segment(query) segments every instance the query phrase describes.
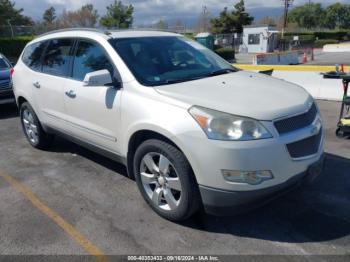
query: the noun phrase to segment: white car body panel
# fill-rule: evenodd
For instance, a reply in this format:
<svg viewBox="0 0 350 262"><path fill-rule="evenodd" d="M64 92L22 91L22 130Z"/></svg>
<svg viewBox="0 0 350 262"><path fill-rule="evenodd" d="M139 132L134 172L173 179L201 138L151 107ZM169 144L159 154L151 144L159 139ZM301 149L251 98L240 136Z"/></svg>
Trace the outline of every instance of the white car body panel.
<svg viewBox="0 0 350 262"><path fill-rule="evenodd" d="M122 82L122 88L117 90L106 86L90 87L83 86L83 82L46 75L30 70L20 59L15 69L14 88L16 98L23 97L33 106L43 124L60 130L123 157L127 157L130 138L137 132L147 130L161 134L175 143L186 156L191 165L199 185L230 191L250 191L269 187L283 183L295 175L306 171L309 165L317 161L323 155L323 141L316 155L300 160L291 159L285 145L312 136L312 126L282 136L277 133L272 121L279 118L303 113L309 109L314 100L303 88L271 77L244 71L175 84L156 87L147 87L140 84L108 41L112 37L119 38L150 36L176 36L176 34L155 32L115 32L110 35L82 30L53 33L38 38L32 42L61 38L84 38L96 41L105 49L119 72ZM209 139L187 110L196 105L236 115L244 116L260 120L273 137L268 139L249 141L215 141ZM258 185L241 184L226 182L221 173L221 169L234 170L271 170L275 178ZM64 93L73 90L76 94L76 99L68 98ZM42 88L36 88L32 85L38 80Z"/></svg>

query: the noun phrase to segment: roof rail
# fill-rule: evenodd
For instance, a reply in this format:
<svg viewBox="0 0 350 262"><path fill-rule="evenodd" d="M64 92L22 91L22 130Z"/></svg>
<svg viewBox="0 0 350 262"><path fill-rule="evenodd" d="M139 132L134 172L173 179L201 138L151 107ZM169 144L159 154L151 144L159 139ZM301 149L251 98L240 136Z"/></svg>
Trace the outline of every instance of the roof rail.
<svg viewBox="0 0 350 262"><path fill-rule="evenodd" d="M48 32L45 33L38 36L39 37L46 36L44 35L49 35L55 33L65 32L81 30L82 31L94 32L103 34L108 35L110 35L110 32L107 30L100 29L96 28L82 28L76 27L78 28L67 28L55 30Z"/></svg>
<svg viewBox="0 0 350 262"><path fill-rule="evenodd" d="M119 32L128 31L152 31L159 32L174 33L178 33L174 30L168 29L159 29L150 27L146 27L144 28L128 28L124 29L116 28L111 28L107 30L107 33Z"/></svg>

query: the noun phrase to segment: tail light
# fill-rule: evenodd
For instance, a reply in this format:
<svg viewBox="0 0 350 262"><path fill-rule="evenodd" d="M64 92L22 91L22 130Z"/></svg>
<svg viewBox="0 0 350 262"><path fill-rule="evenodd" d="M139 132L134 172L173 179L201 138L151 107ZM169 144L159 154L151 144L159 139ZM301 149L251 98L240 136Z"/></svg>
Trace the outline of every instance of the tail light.
<svg viewBox="0 0 350 262"><path fill-rule="evenodd" d="M11 68L10 71L10 76L12 77L14 73L14 68Z"/></svg>

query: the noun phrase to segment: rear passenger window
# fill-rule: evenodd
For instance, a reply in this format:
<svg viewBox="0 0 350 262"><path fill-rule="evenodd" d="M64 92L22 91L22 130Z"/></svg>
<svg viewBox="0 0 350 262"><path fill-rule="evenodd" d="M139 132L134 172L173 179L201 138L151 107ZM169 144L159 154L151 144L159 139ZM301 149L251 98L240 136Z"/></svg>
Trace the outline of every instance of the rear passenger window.
<svg viewBox="0 0 350 262"><path fill-rule="evenodd" d="M69 65L71 48L73 44L73 39L57 39L55 40L51 40L45 54L43 61L43 72L46 73L58 76L68 76L69 72Z"/></svg>
<svg viewBox="0 0 350 262"><path fill-rule="evenodd" d="M44 42L40 42L29 45L25 50L22 57L22 61L30 68L33 70L38 71L42 70L41 69L41 58L46 46L47 42L46 41Z"/></svg>
<svg viewBox="0 0 350 262"><path fill-rule="evenodd" d="M85 78L86 74L92 72L100 70L107 69L113 77L113 67L105 52L102 47L96 44L86 41L79 41L76 53L73 64L73 73L72 78L81 81Z"/></svg>

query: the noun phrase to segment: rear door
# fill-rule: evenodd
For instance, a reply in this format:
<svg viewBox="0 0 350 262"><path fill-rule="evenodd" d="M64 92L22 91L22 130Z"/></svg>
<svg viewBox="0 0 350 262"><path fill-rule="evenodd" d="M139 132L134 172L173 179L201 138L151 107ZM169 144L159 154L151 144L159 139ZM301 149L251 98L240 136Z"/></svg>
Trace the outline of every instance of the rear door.
<svg viewBox="0 0 350 262"><path fill-rule="evenodd" d="M41 73L37 75L32 84L33 86L33 92L40 115L40 120L44 123L59 130L67 130L67 125L65 117L64 93L64 89L67 82L67 78L69 74L69 70L72 60L72 53L74 40L69 38L63 38L61 39L53 39L48 43L42 59L42 64Z"/></svg>
<svg viewBox="0 0 350 262"><path fill-rule="evenodd" d="M67 80L65 87L65 94L64 99L67 111L66 118L70 124L70 131L77 137L96 146L118 154L118 141L117 136L120 124L120 103L122 90L111 87L103 86L84 86L83 81L87 73L105 69L109 71L114 78L117 75L115 67L112 62L103 46L98 43L91 40L86 40L82 39L77 41L75 49L75 53L72 65L71 79Z"/></svg>

